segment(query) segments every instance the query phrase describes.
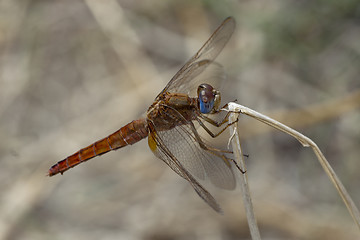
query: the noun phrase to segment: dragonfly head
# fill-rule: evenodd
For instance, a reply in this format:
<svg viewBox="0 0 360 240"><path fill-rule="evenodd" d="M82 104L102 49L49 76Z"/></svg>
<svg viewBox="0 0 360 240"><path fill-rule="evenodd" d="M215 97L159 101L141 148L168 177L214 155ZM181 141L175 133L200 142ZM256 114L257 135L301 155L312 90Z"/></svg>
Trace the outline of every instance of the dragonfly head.
<svg viewBox="0 0 360 240"><path fill-rule="evenodd" d="M212 113L217 111L220 105L221 99L220 92L214 89L211 85L205 83L200 85L199 86L197 92L198 96L199 106L201 113L208 114L208 113Z"/></svg>

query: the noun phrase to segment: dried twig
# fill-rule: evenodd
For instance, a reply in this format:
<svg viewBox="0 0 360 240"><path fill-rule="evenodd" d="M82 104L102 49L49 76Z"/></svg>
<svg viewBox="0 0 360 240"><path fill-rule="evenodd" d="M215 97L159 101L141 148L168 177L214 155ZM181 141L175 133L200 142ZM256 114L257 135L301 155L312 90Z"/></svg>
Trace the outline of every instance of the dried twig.
<svg viewBox="0 0 360 240"><path fill-rule="evenodd" d="M244 106L232 102L228 104L228 111L239 114L245 114L257 120L275 128L288 134L292 136L298 140L304 147L311 147L316 155L321 165L332 182L343 200L350 213L358 227L360 228L360 216L359 211L350 196L325 157L320 150L316 144L309 138L289 127L275 120L253 110ZM238 137L232 140L233 144L235 144L234 141L238 141ZM243 179L247 180L246 174L242 174L245 175ZM235 154L237 150L235 145L234 150ZM239 149L240 147L240 143L238 143ZM239 165L243 168L245 166ZM248 210L247 208L247 212L253 209ZM238 164L242 164L241 162ZM237 135L237 133L234 134Z"/></svg>
<svg viewBox="0 0 360 240"><path fill-rule="evenodd" d="M229 142L231 141L235 159L236 163L243 173L240 178L240 185L241 189L245 208L251 236L253 240L259 240L261 239L254 212L249 188L247 175L245 163L243 157L242 149L241 148L239 135L237 129L237 119L240 114L235 112L230 114L229 118L229 122L234 122L236 123L230 126L230 130L231 136Z"/></svg>

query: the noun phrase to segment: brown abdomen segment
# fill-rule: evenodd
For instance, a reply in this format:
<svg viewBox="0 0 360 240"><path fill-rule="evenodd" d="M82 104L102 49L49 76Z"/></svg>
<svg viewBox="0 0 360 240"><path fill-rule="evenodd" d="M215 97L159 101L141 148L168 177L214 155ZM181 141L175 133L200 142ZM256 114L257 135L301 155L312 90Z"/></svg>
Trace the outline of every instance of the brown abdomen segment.
<svg viewBox="0 0 360 240"><path fill-rule="evenodd" d="M87 147L83 148L77 152L63 160L58 162L49 169L48 175L51 176L61 173L62 174L69 169L77 165L94 157L119 148L129 145L133 144L148 136L147 124L145 119L138 119L140 120L135 120L126 125L107 137L100 140L92 144Z"/></svg>

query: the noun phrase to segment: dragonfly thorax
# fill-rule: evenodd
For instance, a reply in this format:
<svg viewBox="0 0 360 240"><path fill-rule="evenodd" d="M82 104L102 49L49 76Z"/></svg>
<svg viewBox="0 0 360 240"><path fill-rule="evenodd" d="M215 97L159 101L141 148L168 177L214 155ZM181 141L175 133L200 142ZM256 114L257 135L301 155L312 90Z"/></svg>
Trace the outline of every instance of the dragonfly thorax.
<svg viewBox="0 0 360 240"><path fill-rule="evenodd" d="M220 105L221 99L220 92L214 89L211 85L205 83L200 85L199 86L197 91L198 95L198 98L199 108L201 112L205 114L212 113L217 111Z"/></svg>

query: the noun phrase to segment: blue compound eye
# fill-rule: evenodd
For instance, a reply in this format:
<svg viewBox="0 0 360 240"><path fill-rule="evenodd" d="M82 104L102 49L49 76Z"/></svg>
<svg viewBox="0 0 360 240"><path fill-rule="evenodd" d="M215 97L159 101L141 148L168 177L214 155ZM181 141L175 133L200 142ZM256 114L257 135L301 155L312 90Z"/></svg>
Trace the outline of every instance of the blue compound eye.
<svg viewBox="0 0 360 240"><path fill-rule="evenodd" d="M211 85L207 84L201 84L198 88L198 96L200 112L205 114L209 113L213 110L214 106L214 101L215 97L213 92L213 88Z"/></svg>

